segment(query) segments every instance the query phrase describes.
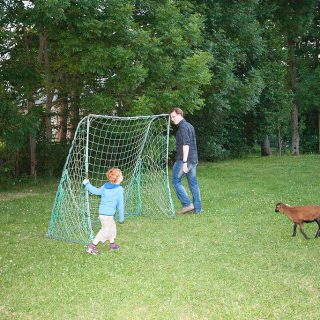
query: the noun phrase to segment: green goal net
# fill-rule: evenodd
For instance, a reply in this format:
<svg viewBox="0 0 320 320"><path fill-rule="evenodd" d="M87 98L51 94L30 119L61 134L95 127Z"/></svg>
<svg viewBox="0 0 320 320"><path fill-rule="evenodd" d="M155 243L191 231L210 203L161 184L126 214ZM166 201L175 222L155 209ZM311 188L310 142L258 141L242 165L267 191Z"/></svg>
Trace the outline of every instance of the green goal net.
<svg viewBox="0 0 320 320"><path fill-rule="evenodd" d="M87 173L91 183L98 188L106 182L105 172L112 167L117 167L122 170L124 177L122 185L125 190L125 217L134 216L159 217L174 217L175 214L169 186L167 161L168 157L168 144L170 120L169 115L161 115L134 117L121 117L97 115L89 115L81 120L77 128L62 174L56 195L48 230L48 236L51 238L80 243L88 243L93 239L99 227L98 218L98 209L100 197L89 194L81 184Z"/></svg>

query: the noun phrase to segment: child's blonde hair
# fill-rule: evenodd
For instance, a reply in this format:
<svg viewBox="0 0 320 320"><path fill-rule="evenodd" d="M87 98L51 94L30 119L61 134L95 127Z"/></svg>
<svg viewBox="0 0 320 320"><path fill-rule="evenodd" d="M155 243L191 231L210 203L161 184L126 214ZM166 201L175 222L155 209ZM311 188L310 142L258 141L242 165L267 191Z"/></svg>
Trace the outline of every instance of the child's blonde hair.
<svg viewBox="0 0 320 320"><path fill-rule="evenodd" d="M116 168L112 168L110 169L106 172L106 176L109 182L114 183L118 180L121 175L122 177L122 171L120 169Z"/></svg>

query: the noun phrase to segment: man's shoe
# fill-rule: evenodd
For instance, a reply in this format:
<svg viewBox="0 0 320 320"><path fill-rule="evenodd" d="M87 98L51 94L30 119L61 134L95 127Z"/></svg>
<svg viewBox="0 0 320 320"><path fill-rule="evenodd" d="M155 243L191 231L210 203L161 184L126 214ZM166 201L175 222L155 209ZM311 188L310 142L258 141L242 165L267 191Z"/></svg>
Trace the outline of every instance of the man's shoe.
<svg viewBox="0 0 320 320"><path fill-rule="evenodd" d="M184 207L179 211L178 210L177 214L184 214L186 213L194 210L194 205L192 203L188 206Z"/></svg>

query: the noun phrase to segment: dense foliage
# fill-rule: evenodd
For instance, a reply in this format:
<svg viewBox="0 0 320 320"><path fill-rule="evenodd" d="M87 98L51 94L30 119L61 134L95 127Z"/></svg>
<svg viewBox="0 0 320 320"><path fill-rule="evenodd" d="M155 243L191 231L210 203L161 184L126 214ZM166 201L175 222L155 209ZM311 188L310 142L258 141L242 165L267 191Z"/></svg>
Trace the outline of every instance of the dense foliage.
<svg viewBox="0 0 320 320"><path fill-rule="evenodd" d="M91 113L126 115L140 115L169 112L173 106L180 106L197 129L200 158L204 160L217 160L249 152L258 144L275 147L281 150L285 147L297 154L301 152L317 152L319 148L320 98L319 35L320 1L252 0L248 1L200 0L179 1L77 0L34 1L2 0L0 4L0 173L18 177L22 174L59 173L77 125L82 116Z"/></svg>

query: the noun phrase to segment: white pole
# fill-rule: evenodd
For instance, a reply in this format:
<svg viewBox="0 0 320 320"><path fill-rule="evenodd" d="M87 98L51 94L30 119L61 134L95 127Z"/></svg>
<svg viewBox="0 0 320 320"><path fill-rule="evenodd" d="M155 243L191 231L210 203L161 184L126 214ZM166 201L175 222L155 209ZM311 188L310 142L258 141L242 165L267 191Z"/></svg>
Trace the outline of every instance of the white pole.
<svg viewBox="0 0 320 320"><path fill-rule="evenodd" d="M169 181L168 165L169 153L169 142L170 124L170 113L168 117L167 132L167 139L166 156L166 167L167 185L168 193L170 205L173 217L175 217L175 211L173 201L172 199L170 186Z"/></svg>
<svg viewBox="0 0 320 320"><path fill-rule="evenodd" d="M88 155L89 141L89 137L90 119L90 115L88 115L87 118L87 125L86 140L85 159L85 175L87 179L89 178L88 173L89 168ZM89 193L87 189L86 191L86 200L88 225L90 232L90 239L93 240L93 233L91 221L90 207L89 198Z"/></svg>

